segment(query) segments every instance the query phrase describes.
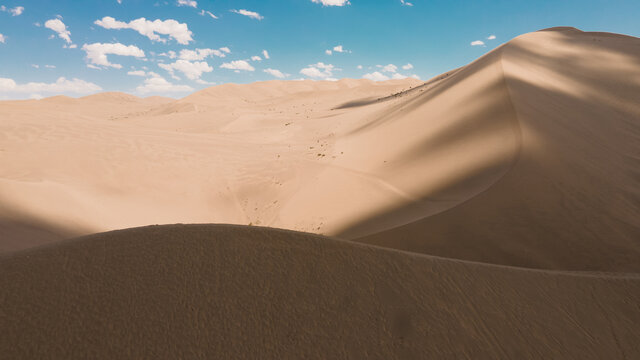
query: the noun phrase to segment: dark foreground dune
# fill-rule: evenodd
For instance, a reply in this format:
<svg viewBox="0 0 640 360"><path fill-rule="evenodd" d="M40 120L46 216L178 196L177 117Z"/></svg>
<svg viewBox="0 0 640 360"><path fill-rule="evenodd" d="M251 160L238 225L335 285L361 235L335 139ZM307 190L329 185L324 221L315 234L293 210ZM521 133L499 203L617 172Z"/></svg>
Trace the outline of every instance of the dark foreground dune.
<svg viewBox="0 0 640 360"><path fill-rule="evenodd" d="M577 274L519 269L444 259L355 244L310 234L264 228L223 225L174 225L147 227L104 233L4 256L0 262L0 357L8 359L28 358L89 359L161 358L252 359L260 358L377 359L444 358L560 359L631 359L640 357L640 278L636 275Z"/></svg>

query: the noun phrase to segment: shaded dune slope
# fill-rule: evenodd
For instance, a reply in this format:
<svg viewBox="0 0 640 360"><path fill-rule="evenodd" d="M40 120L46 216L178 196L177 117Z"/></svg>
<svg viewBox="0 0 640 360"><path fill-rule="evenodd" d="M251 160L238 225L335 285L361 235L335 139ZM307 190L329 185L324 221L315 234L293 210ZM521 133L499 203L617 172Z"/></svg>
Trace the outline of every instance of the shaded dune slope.
<svg viewBox="0 0 640 360"><path fill-rule="evenodd" d="M369 133L407 132L402 137L417 145L398 157L391 176L401 176L417 185L415 193L419 201L379 209L378 213L339 232L339 236L371 244L448 257L500 264L549 269L640 272L640 184L638 177L640 156L640 39L620 35L582 32L572 28L556 28L521 36L464 68L423 93L400 105L386 117L365 125L371 128L362 142L374 139ZM439 171L450 180L440 187L412 179L422 176L429 181L439 176L431 173ZM405 131L421 125L435 129L435 134ZM440 169L436 166L444 158L448 163ZM400 227L388 226L401 221L407 222ZM443 121L442 109L450 110ZM404 117L394 116L402 110ZM390 179L398 184L403 179Z"/></svg>
<svg viewBox="0 0 640 360"><path fill-rule="evenodd" d="M275 229L221 225L177 225L140 228L104 233L0 257L0 351L6 358L323 358L377 358L381 359L442 358L634 358L640 356L637 337L640 320L640 281L636 275L601 276L526 270L435 258L361 245L313 235Z"/></svg>

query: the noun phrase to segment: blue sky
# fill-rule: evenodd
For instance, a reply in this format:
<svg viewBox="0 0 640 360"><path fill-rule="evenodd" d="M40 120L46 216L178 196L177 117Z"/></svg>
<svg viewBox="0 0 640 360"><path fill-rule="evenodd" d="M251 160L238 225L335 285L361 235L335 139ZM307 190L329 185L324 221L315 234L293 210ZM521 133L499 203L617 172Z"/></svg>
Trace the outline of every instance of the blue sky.
<svg viewBox="0 0 640 360"><path fill-rule="evenodd" d="M574 26L586 31L605 31L640 36L640 0L557 0L553 1L487 0L220 0L103 0L89 1L67 0L0 0L0 99L34 98L61 94L80 96L99 91L122 91L142 96L159 95L179 97L214 84L250 82L277 79L308 79L370 78L375 80L412 76L426 79L465 64L517 35L553 26Z"/></svg>

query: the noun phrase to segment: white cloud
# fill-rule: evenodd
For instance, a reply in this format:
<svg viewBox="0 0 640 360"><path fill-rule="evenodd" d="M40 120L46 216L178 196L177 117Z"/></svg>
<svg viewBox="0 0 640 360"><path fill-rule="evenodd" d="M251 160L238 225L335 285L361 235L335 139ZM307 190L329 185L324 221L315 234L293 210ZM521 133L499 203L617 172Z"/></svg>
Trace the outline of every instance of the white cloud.
<svg viewBox="0 0 640 360"><path fill-rule="evenodd" d="M127 23L115 20L113 17L105 16L101 20L97 20L93 23L106 29L130 29L134 30L153 41L157 41L166 43L168 39L159 35L167 35L167 37L175 39L179 43L185 45L192 41L192 33L188 28L187 23L180 23L173 19L163 20L156 19L152 21L141 18L131 21Z"/></svg>
<svg viewBox="0 0 640 360"><path fill-rule="evenodd" d="M410 2L405 0L400 0L401 4L404 6L411 6L409 7L413 6L413 3Z"/></svg>
<svg viewBox="0 0 640 360"><path fill-rule="evenodd" d="M139 70L135 70L137 71L131 71L127 72L128 75L135 76L141 76L143 77L147 75L145 71Z"/></svg>
<svg viewBox="0 0 640 360"><path fill-rule="evenodd" d="M109 54L124 56L130 56L140 58L144 58L145 56L144 51L133 45L126 46L120 43L95 43L91 44L84 44L82 48L87 54L87 58L90 62L91 68L97 68L97 66L111 67L119 69L123 67L119 64L114 64L109 62L107 56Z"/></svg>
<svg viewBox="0 0 640 360"><path fill-rule="evenodd" d="M252 56L251 59L253 61L262 61L262 58L259 56Z"/></svg>
<svg viewBox="0 0 640 360"><path fill-rule="evenodd" d="M383 72L396 73L398 68L393 64L389 64L384 66L378 65L376 66L380 68L381 68Z"/></svg>
<svg viewBox="0 0 640 360"><path fill-rule="evenodd" d="M263 50L263 57L266 59L270 59L270 56L267 50Z"/></svg>
<svg viewBox="0 0 640 360"><path fill-rule="evenodd" d="M195 83L206 85L213 85L216 83L214 82L210 82L200 79L198 79L194 81L197 82Z"/></svg>
<svg viewBox="0 0 640 360"><path fill-rule="evenodd" d="M475 40L477 41L470 42L471 46L484 46L485 44L484 42L480 40Z"/></svg>
<svg viewBox="0 0 640 360"><path fill-rule="evenodd" d="M31 64L32 67L38 69L40 66L36 64Z"/></svg>
<svg viewBox="0 0 640 360"><path fill-rule="evenodd" d="M289 76L289 74L285 74L280 71L280 70L268 68L268 69L263 70L264 72L269 74L275 77L280 78L284 78Z"/></svg>
<svg viewBox="0 0 640 360"><path fill-rule="evenodd" d="M488 40L492 40L496 39L496 36L494 35L489 35L491 36L487 37Z"/></svg>
<svg viewBox="0 0 640 360"><path fill-rule="evenodd" d="M120 5L122 2L122 0L117 0L117 1Z"/></svg>
<svg viewBox="0 0 640 360"><path fill-rule="evenodd" d="M414 74L409 76L398 73L394 73L392 77L392 79L403 79L410 78L408 77L414 78L419 80L420 78L418 75Z"/></svg>
<svg viewBox="0 0 640 360"><path fill-rule="evenodd" d="M59 19L50 19L45 22L44 26L47 28L52 30L57 33L59 37L67 42L68 44L72 42L70 36L71 34L64 23Z"/></svg>
<svg viewBox="0 0 640 360"><path fill-rule="evenodd" d="M210 56L225 57L227 52L228 48L212 49L204 48L206 49L200 49L190 50L184 49L180 51L179 59L186 60L192 61L197 60L202 60ZM174 58L175 56L175 52L173 52Z"/></svg>
<svg viewBox="0 0 640 360"><path fill-rule="evenodd" d="M309 67L301 69L300 73L306 76L313 78L317 78L329 80L333 77L333 71L337 69L331 64L325 64L321 62L309 65Z"/></svg>
<svg viewBox="0 0 640 360"><path fill-rule="evenodd" d="M168 93L187 92L195 90L191 87L186 85L178 85L170 83L166 79L155 73L150 73L151 77L144 80L144 83L136 88L136 91L141 94L156 93Z"/></svg>
<svg viewBox="0 0 640 360"><path fill-rule="evenodd" d="M197 8L197 2L193 0L177 0L177 5L180 6L186 6L190 7Z"/></svg>
<svg viewBox="0 0 640 360"><path fill-rule="evenodd" d="M339 46L335 46L333 49L334 52L338 52L340 53L347 52L351 52L349 51L344 49L342 45L337 45Z"/></svg>
<svg viewBox="0 0 640 360"><path fill-rule="evenodd" d="M180 59L175 62L171 64L163 64L161 63L157 65L172 74L173 76L175 71L179 71L183 73L186 77L192 80L196 80L200 78L203 73L213 72L213 67L209 66L207 62L201 61L202 62L195 61L193 62L181 59Z"/></svg>
<svg viewBox="0 0 640 360"><path fill-rule="evenodd" d="M255 69L254 67L250 65L247 61L243 60L236 60L238 61L233 61L229 63L224 63L219 67L222 68L232 70L237 70L254 71Z"/></svg>
<svg viewBox="0 0 640 360"><path fill-rule="evenodd" d="M173 59L177 57L177 55L175 51L169 51L165 53L161 53L157 55L162 56L163 56L167 57L171 59Z"/></svg>
<svg viewBox="0 0 640 360"><path fill-rule="evenodd" d="M349 0L310 0L314 3L319 3L323 5L324 6L343 6L348 5L350 4Z"/></svg>
<svg viewBox="0 0 640 360"><path fill-rule="evenodd" d="M249 17L253 19L260 20L264 19L264 17L258 13L257 12L249 11L244 9L236 10L234 9L229 11Z"/></svg>
<svg viewBox="0 0 640 360"><path fill-rule="evenodd" d="M331 49L325 50L325 53L328 55L332 55L333 52L340 53L351 53L351 51L344 49L343 45L338 45L334 47Z"/></svg>
<svg viewBox="0 0 640 360"><path fill-rule="evenodd" d="M31 82L24 84L17 84L14 80L6 78L0 78L0 93L4 92L7 93L74 93L79 94L90 93L102 90L102 88L96 84L75 78L70 80L60 76L55 83Z"/></svg>
<svg viewBox="0 0 640 360"><path fill-rule="evenodd" d="M201 10L199 14L202 16L207 15L211 16L210 17L214 19L218 19L218 17L214 14L209 11Z"/></svg>
<svg viewBox="0 0 640 360"><path fill-rule="evenodd" d="M7 8L7 7L3 5L1 6L0 7L0 11L7 12L12 14L12 16L17 16L21 15L24 11L24 7L20 6L19 6L12 8Z"/></svg>
<svg viewBox="0 0 640 360"><path fill-rule="evenodd" d="M363 75L363 78L368 79L374 81L382 81L389 80L389 77L381 73L376 71L377 72L369 73Z"/></svg>
<svg viewBox="0 0 640 360"><path fill-rule="evenodd" d="M357 69L363 69L363 66L361 65L357 65Z"/></svg>
<svg viewBox="0 0 640 360"><path fill-rule="evenodd" d="M51 65L47 64L43 67L50 69L55 69L56 67L55 65Z"/></svg>
<svg viewBox="0 0 640 360"><path fill-rule="evenodd" d="M0 43L5 43L6 39L6 37L2 34L0 32Z"/></svg>
<svg viewBox="0 0 640 360"><path fill-rule="evenodd" d="M24 10L24 7L20 6L13 8L9 10L13 17L14 16L18 16L22 14Z"/></svg>
<svg viewBox="0 0 640 360"><path fill-rule="evenodd" d="M414 68L414 66L410 63L407 64L403 66L402 65L402 69L406 70L410 70Z"/></svg>

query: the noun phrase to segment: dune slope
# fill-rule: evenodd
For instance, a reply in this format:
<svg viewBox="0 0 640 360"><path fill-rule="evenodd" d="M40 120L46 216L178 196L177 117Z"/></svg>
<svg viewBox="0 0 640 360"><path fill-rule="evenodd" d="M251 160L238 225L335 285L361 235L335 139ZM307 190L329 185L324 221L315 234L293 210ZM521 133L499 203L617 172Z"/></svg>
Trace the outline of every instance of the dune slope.
<svg viewBox="0 0 640 360"><path fill-rule="evenodd" d="M140 228L104 233L0 257L0 353L7 358L298 358L377 358L381 359L456 358L532 359L547 358L637 358L640 354L637 338L640 331L640 278L635 275L603 276L526 270L434 258L361 245L308 234L273 229L224 225L177 225Z"/></svg>
<svg viewBox="0 0 640 360"><path fill-rule="evenodd" d="M640 161L640 39L620 35L582 32L572 28L556 28L521 36L459 71L440 85L409 101L397 110L410 112L403 117L391 117L375 131L387 134L423 125L431 130L402 137L420 137L423 142L395 159L395 170L416 186L420 201L383 209L366 220L345 229L340 235L363 242L412 251L484 262L549 269L619 271L640 271L640 184L637 180ZM431 180L440 176L448 176L442 187L423 187L414 180L424 174L423 179ZM376 231L395 221L421 217L402 226ZM448 159L441 171L432 164L441 164L443 158ZM490 71L494 72L481 80L477 76ZM454 109L443 115L441 109Z"/></svg>

